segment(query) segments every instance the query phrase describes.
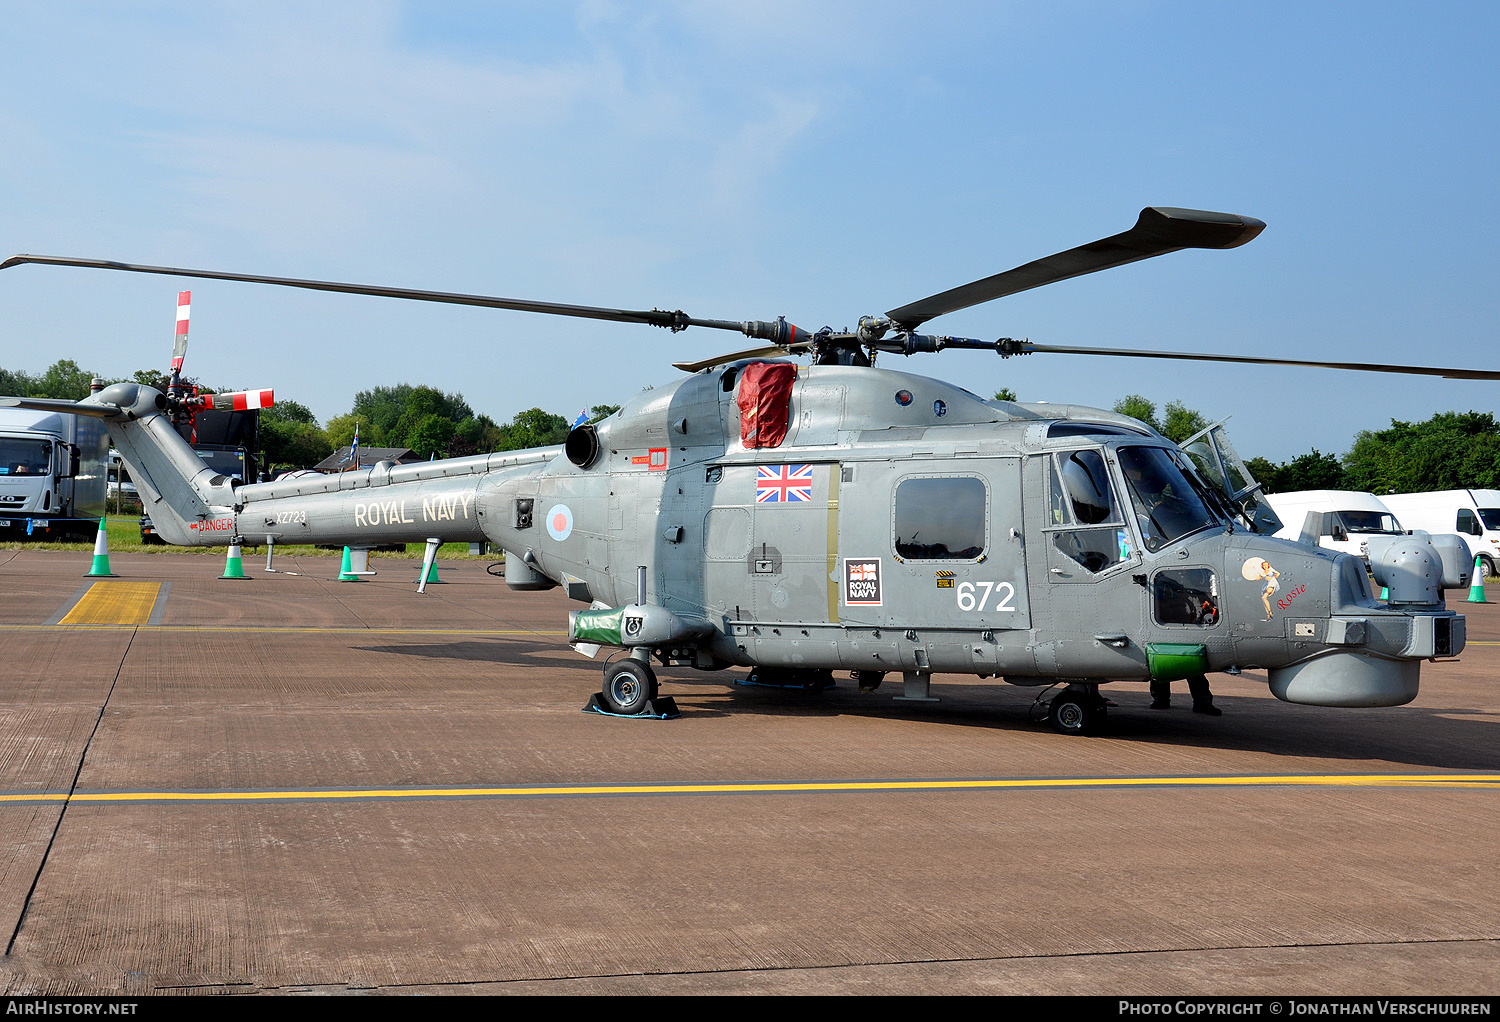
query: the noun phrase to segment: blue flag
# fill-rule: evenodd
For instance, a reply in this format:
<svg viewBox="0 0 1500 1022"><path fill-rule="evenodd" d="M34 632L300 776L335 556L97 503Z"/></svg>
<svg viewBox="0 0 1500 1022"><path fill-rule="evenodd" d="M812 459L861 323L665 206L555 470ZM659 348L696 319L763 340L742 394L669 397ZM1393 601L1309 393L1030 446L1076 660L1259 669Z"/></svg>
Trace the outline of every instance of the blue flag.
<svg viewBox="0 0 1500 1022"><path fill-rule="evenodd" d="M586 408L584 409L573 422L569 430L576 429L587 422L589 418L589 414Z"/></svg>

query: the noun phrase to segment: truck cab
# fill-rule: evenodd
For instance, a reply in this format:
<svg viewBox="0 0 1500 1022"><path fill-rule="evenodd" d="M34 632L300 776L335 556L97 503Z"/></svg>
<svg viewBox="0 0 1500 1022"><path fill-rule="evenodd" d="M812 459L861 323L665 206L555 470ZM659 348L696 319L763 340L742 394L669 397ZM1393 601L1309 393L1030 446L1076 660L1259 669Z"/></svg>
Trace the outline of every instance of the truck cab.
<svg viewBox="0 0 1500 1022"><path fill-rule="evenodd" d="M92 536L104 511L106 435L93 421L81 423L72 415L16 409L0 409L0 539L22 539L28 537L67 539Z"/></svg>

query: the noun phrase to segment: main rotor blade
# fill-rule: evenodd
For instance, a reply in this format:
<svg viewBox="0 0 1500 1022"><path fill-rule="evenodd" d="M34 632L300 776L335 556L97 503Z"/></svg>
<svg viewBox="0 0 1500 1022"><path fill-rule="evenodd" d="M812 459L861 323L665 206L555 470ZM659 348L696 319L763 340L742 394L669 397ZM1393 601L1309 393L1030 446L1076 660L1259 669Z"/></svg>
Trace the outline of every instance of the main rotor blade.
<svg viewBox="0 0 1500 1022"><path fill-rule="evenodd" d="M701 360L690 362L685 361L672 363L673 367L688 373L694 373L708 368L742 359L766 356L781 356L801 354L810 349L811 345L804 342L799 342L786 346L774 345L722 354Z"/></svg>
<svg viewBox="0 0 1500 1022"><path fill-rule="evenodd" d="M0 408L19 408L31 410L88 416L98 418L117 418L123 414L120 408L107 405L78 402L56 399L0 397Z"/></svg>
<svg viewBox="0 0 1500 1022"><path fill-rule="evenodd" d="M1016 353L1055 353L1218 362L1379 372L1410 375L1435 376L1450 379L1485 380L1500 380L1500 371L1368 363L1348 363L1215 354L1173 352L1142 349L1124 349L1043 345L1021 342Z"/></svg>
<svg viewBox="0 0 1500 1022"><path fill-rule="evenodd" d="M931 318L1039 286L1187 248L1227 249L1243 245L1256 237L1266 226L1261 220L1232 214L1167 207L1148 207L1142 210L1135 226L1128 231L1090 243L925 298L888 312L888 317L899 329L910 332Z"/></svg>
<svg viewBox="0 0 1500 1022"><path fill-rule="evenodd" d="M196 269L135 264L106 260L19 254L0 262L0 269L25 264L37 264L106 269L132 272L257 283L324 291L483 307L620 322L642 323L677 330L691 325L745 332L740 322L693 319L680 311L648 310L626 310L448 292L291 278Z"/></svg>

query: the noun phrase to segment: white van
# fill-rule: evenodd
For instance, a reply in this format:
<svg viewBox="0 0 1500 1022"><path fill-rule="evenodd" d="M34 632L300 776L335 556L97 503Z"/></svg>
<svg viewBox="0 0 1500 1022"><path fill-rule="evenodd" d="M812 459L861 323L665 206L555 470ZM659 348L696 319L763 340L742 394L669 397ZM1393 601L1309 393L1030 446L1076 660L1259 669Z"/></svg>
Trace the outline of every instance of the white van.
<svg viewBox="0 0 1500 1022"><path fill-rule="evenodd" d="M1464 489L1390 495L1382 498L1408 528L1424 530L1434 534L1455 533L1468 545L1470 558L1481 557L1485 576L1500 575L1500 490Z"/></svg>
<svg viewBox="0 0 1500 1022"><path fill-rule="evenodd" d="M1309 523L1319 546L1369 560L1361 545L1373 535L1403 535L1406 531L1404 524L1381 499L1368 492L1329 490L1316 490L1264 495L1265 499L1283 523L1283 528L1274 534L1278 538L1298 541ZM1309 514L1315 515L1312 522L1307 521Z"/></svg>

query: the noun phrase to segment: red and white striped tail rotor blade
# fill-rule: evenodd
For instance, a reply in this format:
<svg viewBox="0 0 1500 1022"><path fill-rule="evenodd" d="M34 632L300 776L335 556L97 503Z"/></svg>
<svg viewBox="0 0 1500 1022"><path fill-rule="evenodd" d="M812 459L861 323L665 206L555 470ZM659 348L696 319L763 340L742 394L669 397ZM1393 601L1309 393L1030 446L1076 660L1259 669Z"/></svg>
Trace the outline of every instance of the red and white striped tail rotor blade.
<svg viewBox="0 0 1500 1022"><path fill-rule="evenodd" d="M171 365L171 370L175 373L179 373L185 357L188 338L191 295L191 291L180 291L178 295L177 313L173 354Z"/></svg>
<svg viewBox="0 0 1500 1022"><path fill-rule="evenodd" d="M268 408L274 404L273 389L260 389L240 392L221 393L203 396L206 406L216 411L243 411Z"/></svg>

